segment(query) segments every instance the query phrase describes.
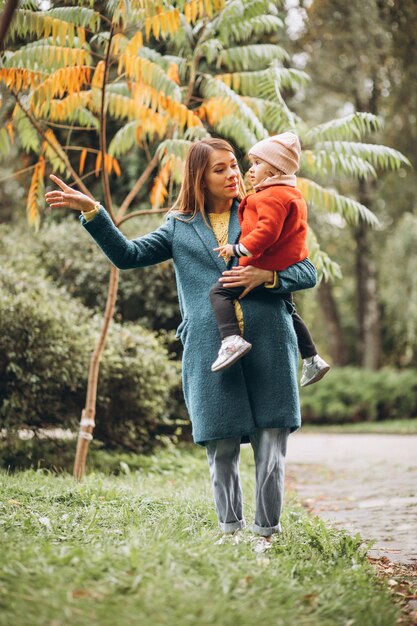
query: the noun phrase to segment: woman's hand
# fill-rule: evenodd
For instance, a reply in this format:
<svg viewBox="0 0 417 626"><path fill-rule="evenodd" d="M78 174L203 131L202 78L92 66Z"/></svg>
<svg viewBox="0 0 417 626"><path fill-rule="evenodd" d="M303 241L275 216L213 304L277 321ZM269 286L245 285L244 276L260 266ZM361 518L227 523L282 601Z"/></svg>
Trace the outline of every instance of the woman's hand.
<svg viewBox="0 0 417 626"><path fill-rule="evenodd" d="M63 181L51 173L50 177L61 189L48 192L45 195L45 199L51 208L69 208L75 210L88 212L94 208L95 200L87 195L66 185Z"/></svg>
<svg viewBox="0 0 417 626"><path fill-rule="evenodd" d="M274 279L274 272L271 270L266 270L250 266L237 266L229 270L223 271L223 276L219 280L225 287L246 287L239 297L240 300L247 295L251 290L260 285L268 282L272 283Z"/></svg>

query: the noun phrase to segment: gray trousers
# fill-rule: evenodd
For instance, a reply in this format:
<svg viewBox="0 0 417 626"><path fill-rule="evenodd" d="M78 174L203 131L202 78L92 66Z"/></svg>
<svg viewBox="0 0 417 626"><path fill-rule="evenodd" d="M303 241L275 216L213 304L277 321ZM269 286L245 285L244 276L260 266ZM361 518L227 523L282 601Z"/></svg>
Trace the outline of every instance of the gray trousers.
<svg viewBox="0 0 417 626"><path fill-rule="evenodd" d="M280 518L283 503L285 466L285 459L289 429L274 429L258 429L250 438L251 445L253 449L256 469L256 505L255 520L252 530L259 535L266 536L281 531ZM240 437L210 441L206 443L206 449L214 495L214 499L220 527L224 532L231 532L245 527L245 520L243 514L243 501L239 470L240 448Z"/></svg>

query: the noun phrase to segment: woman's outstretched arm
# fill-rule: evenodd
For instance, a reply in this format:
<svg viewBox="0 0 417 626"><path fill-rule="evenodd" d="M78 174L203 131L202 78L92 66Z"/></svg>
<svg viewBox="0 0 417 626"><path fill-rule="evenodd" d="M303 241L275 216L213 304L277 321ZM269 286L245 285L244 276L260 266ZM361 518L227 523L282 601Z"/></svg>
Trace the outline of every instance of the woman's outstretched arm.
<svg viewBox="0 0 417 626"><path fill-rule="evenodd" d="M70 187L55 175L50 175L51 180L57 184L59 188L46 193L45 198L51 208L69 208L77 211L86 212L87 218L81 215L80 220L83 225L113 264L120 269L127 269L155 264L172 258L172 243L175 219L171 216L168 217L166 223L152 233L134 240L128 240L114 224L110 217L103 207L97 207L98 203L94 199L79 191Z"/></svg>
<svg viewBox="0 0 417 626"><path fill-rule="evenodd" d="M89 220L80 215L80 220L82 224L112 263L121 270L153 265L172 258L172 243L174 227L174 220L173 216L168 216L167 220L161 227L145 236L130 240L125 237L121 231L117 228L104 208L101 207L96 216Z"/></svg>

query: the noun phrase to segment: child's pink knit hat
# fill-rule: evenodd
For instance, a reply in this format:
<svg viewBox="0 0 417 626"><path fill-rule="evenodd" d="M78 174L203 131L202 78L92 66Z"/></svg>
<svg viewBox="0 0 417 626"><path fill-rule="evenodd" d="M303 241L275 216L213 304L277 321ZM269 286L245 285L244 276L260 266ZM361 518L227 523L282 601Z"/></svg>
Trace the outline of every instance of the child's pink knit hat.
<svg viewBox="0 0 417 626"><path fill-rule="evenodd" d="M257 157L265 161L277 169L288 175L294 175L299 168L300 161L301 147L300 142L297 135L291 132L284 132L284 133L269 137L255 144L249 151L248 155L252 157Z"/></svg>

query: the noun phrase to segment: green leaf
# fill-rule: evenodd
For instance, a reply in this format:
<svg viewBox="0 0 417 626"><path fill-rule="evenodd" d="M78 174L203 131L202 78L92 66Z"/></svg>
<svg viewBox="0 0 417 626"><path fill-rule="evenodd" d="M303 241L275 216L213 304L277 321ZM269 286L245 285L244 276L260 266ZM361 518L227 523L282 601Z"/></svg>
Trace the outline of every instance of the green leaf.
<svg viewBox="0 0 417 626"><path fill-rule="evenodd" d="M330 121L312 128L302 134L302 140L303 144L310 145L318 141L333 140L331 141L344 140L359 140L367 134L380 129L382 124L381 119L371 113L361 112L357 112L342 118L330 120Z"/></svg>
<svg viewBox="0 0 417 626"><path fill-rule="evenodd" d="M273 44L252 44L254 45L241 46L225 49L220 52L217 58L216 66L218 69L223 66L231 71L235 71L253 69L263 69L267 65L273 61L282 61L288 59L288 53L280 46Z"/></svg>
<svg viewBox="0 0 417 626"><path fill-rule="evenodd" d="M234 91L242 95L252 97L255 93L257 98L276 101L276 88L281 88L290 89L295 91L306 84L309 79L307 74L299 70L283 68L275 65L265 70L242 72L234 72L230 74L221 74L216 77L221 80L230 80Z"/></svg>
<svg viewBox="0 0 417 626"><path fill-rule="evenodd" d="M139 122L135 120L127 123L115 133L108 147L108 153L112 156L117 158L129 152L136 143L136 132Z"/></svg>
<svg viewBox="0 0 417 626"><path fill-rule="evenodd" d="M291 126L294 124L294 119L296 126L299 122L299 119L295 115L293 119L289 120L287 107L283 107L280 101L272 102L267 100L263 100L259 98L252 98L244 97L243 100L252 110L271 135L286 131Z"/></svg>
<svg viewBox="0 0 417 626"><path fill-rule="evenodd" d="M260 140L268 136L267 131L252 111L236 93L221 81L211 77L210 75L204 75L201 81L200 87L202 93L205 98L218 97L222 97L233 103L236 107L236 115L248 125L248 128L252 130L257 140Z"/></svg>
<svg viewBox="0 0 417 626"><path fill-rule="evenodd" d="M340 279L342 278L342 274L340 266L336 262L332 260L326 252L321 249L316 236L310 226L307 232L307 244L309 252L309 257L316 269L319 282L323 279L326 281Z"/></svg>
<svg viewBox="0 0 417 626"><path fill-rule="evenodd" d="M7 131L6 128L2 128L1 130L0 128L0 154L5 155L9 154L11 147L10 139Z"/></svg>
<svg viewBox="0 0 417 626"><path fill-rule="evenodd" d="M157 150L158 156L163 165L169 157L172 156L178 157L185 160L188 151L191 145L192 145L192 141L187 140L183 139L167 139L159 144Z"/></svg>
<svg viewBox="0 0 417 626"><path fill-rule="evenodd" d="M221 39L225 45L229 45L230 42L239 42L246 41L254 37L258 37L262 35L275 33L282 29L284 25L282 20L278 16L272 15L259 15L243 21L236 21L233 28L226 28L220 33Z"/></svg>
<svg viewBox="0 0 417 626"><path fill-rule="evenodd" d="M372 227L377 227L380 223L376 215L364 205L352 199L342 195L333 189L324 188L313 181L302 177L297 177L297 186L301 191L307 203L314 208L326 212L339 214L351 225L356 225L361 221Z"/></svg>
<svg viewBox="0 0 417 626"><path fill-rule="evenodd" d="M20 47L15 51L5 51L3 58L4 67L23 68L43 72L48 72L68 65L65 61L63 50L70 50L70 60L72 65L91 65L92 61L91 56L86 46L80 47L78 39L74 37L74 46L71 47L52 44L52 38L30 43ZM82 57L82 50L86 53Z"/></svg>
<svg viewBox="0 0 417 626"><path fill-rule="evenodd" d="M21 8L16 11L8 32L8 38L14 41L17 37L24 38L32 36L43 39L43 35L46 27L46 21L52 19L86 28L96 33L100 25L100 14L92 9L81 7L61 7L59 8L53 8L47 11L39 11Z"/></svg>
<svg viewBox="0 0 417 626"><path fill-rule="evenodd" d="M40 142L38 133L24 113L19 105L16 105L15 122L15 126L21 145L26 152L34 151L36 154L40 154Z"/></svg>
<svg viewBox="0 0 417 626"><path fill-rule="evenodd" d="M304 150L301 156L301 167L304 172L307 172L311 175L332 176L342 173L361 179L366 179L370 176L377 178L377 173L374 167L370 162L355 155L342 154L341 152L330 152L330 150Z"/></svg>
<svg viewBox="0 0 417 626"><path fill-rule="evenodd" d="M367 161L375 167L388 170L396 170L403 166L411 166L410 162L401 152L383 145L343 141L327 141L316 144L317 149L338 154L340 159L343 156L347 158L357 157L363 161Z"/></svg>
<svg viewBox="0 0 417 626"><path fill-rule="evenodd" d="M245 152L246 152L258 141L255 135L248 127L245 121L242 120L233 116L225 116L216 125L214 129L218 134L231 140L240 148Z"/></svg>

